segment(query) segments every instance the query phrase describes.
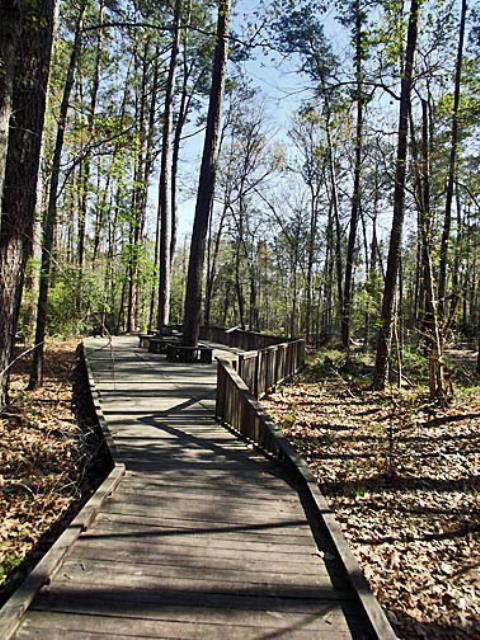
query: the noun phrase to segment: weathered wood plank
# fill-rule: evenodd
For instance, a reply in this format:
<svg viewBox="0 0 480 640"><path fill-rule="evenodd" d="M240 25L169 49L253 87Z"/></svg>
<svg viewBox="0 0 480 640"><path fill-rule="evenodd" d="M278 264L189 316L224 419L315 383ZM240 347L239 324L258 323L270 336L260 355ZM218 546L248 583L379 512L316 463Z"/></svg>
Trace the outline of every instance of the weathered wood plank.
<svg viewBox="0 0 480 640"><path fill-rule="evenodd" d="M222 539L246 541L261 541L281 544L285 541L290 544L313 545L312 536L306 531L304 526L297 526L302 521L290 521L290 527L287 520L281 528L277 528L267 525L263 528L231 527L212 527L210 522L201 528L188 521L184 527L185 522L178 519L177 524L157 518L139 518L132 516L125 516L114 514L101 514L96 519L94 531L105 528L114 531L121 531L123 527L134 531L136 527L143 530L150 527L154 528L159 532L168 537L173 536L208 535L218 539Z"/></svg>
<svg viewBox="0 0 480 640"><path fill-rule="evenodd" d="M207 546L205 540L199 540L197 544L189 544L155 541L148 542L142 538L126 539L115 538L111 535L98 539L94 535L81 537L77 543L76 547L86 546L100 550L106 548L115 549L121 552L138 553L142 551L151 555L155 553L170 557L174 556L187 557L200 555L206 560L211 557L220 558L233 558L240 562L261 562L269 556L278 557L273 544L269 548L265 545L258 550L233 548L227 546L223 547L218 544L211 544L208 540ZM294 555L298 562L313 563L318 562L320 567L320 559L312 548L311 552L300 551ZM289 557L288 561L294 559Z"/></svg>
<svg viewBox="0 0 480 640"><path fill-rule="evenodd" d="M109 614L128 617L142 617L146 619L167 619L177 615L178 619L211 621L231 618L234 623L238 621L248 624L263 625L269 612L274 612L286 616L320 616L327 610L342 610L343 602L348 603L348 599L303 599L242 595L232 589L232 594L216 594L193 591L131 588L127 586L81 584L77 582L73 584L67 582L45 588L39 596L34 605L34 610L70 611L76 613Z"/></svg>
<svg viewBox="0 0 480 640"><path fill-rule="evenodd" d="M300 573L297 566L295 572L279 571L278 562L272 566L272 571L266 571L267 567L249 569L245 567L239 570L221 566L212 567L202 566L202 571L198 571L198 566L185 564L164 564L138 561L138 559L127 558L124 562L111 554L113 559L106 559L102 557L82 558L69 558L62 565L61 574L64 576L72 571L80 573L88 579L90 575L108 575L116 572L127 575L139 575L160 576L164 578L178 578L186 580L209 581L215 580L220 584L226 583L256 585L292 585L299 588L307 586L322 586L328 573Z"/></svg>
<svg viewBox="0 0 480 640"><path fill-rule="evenodd" d="M281 513L265 514L261 513L237 512L230 514L220 510L213 511L213 510L208 511L204 509L197 512L171 508L157 508L153 505L135 504L133 501L129 503L114 501L109 501L103 511L107 513L129 514L137 516L149 516L168 519L177 519L210 522L214 525L222 525L226 524L242 526L253 526L258 525L273 526L281 526L286 520L299 519L296 513L293 517L288 513L285 515Z"/></svg>
<svg viewBox="0 0 480 640"><path fill-rule="evenodd" d="M215 550L228 550L251 551L262 553L272 553L285 555L284 560L288 561L288 555L314 555L317 551L316 546L310 541L295 542L285 539L284 544L277 539L246 540L232 539L227 536L217 537L209 533L193 532L189 535L184 534L179 536L177 531L170 533L153 528L146 528L141 526L107 527L98 526L82 535L82 541L108 541L112 540L123 541L135 540L143 545L153 545L161 548L167 544L169 548L184 547L201 547L206 545Z"/></svg>
<svg viewBox="0 0 480 640"><path fill-rule="evenodd" d="M251 582L237 578L233 580L226 580L224 575L217 575L209 579L194 574L178 576L172 576L163 574L151 574L147 567L137 567L128 572L123 567L112 572L112 567L107 563L97 563L89 565L89 570L85 570L84 565L70 562L64 566L58 576L57 587L63 583L73 587L87 583L95 587L119 587L131 589L142 589L155 590L158 594L176 592L191 592L200 594L199 599L206 594L224 595L230 597L232 593L241 593L243 597L248 596L258 598L281 598L288 594L289 598L307 600L328 600L341 601L351 599L351 593L334 589L327 574L318 579L314 585L307 585L300 583Z"/></svg>
<svg viewBox="0 0 480 640"><path fill-rule="evenodd" d="M65 633L75 631L75 640L87 640L80 633L98 634L102 637L127 638L183 638L191 640L226 640L225 620L213 621L209 623L187 620L179 622L164 620L159 621L131 619L123 617L94 615L96 616L69 614L57 612L47 615L42 612L36 611L31 614L31 621L18 637L23 640L43 638L65 640ZM292 640L312 640L312 632L316 635L321 631L321 637L343 640L351 637L350 633L337 629L335 623L339 614L327 608L321 616L321 625L307 617L281 619L276 615L267 615L262 627L240 624L228 624L228 640L259 640L263 638L287 637ZM54 627L56 635L43 635ZM36 630L38 635L33 634Z"/></svg>
<svg viewBox="0 0 480 640"><path fill-rule="evenodd" d="M214 571L221 571L225 570L251 573L260 567L259 571L281 574L281 575L290 573L299 576L322 575L316 563L297 560L279 565L279 557L265 556L261 562L246 562L235 554L228 557L222 557L214 554L210 556L204 557L195 554L191 556L184 554L163 554L153 553L149 550L136 551L134 557L129 550L114 548L108 546L102 547L85 545L84 547L76 545L70 559L79 561L88 560L97 560L126 563L131 563L133 556L137 564L150 564L154 566L175 566L182 567L186 574L192 569L201 573L204 569Z"/></svg>
<svg viewBox="0 0 480 640"><path fill-rule="evenodd" d="M237 501L246 502L253 500L261 500L267 503L281 501L298 504L298 498L291 496L291 489L288 493L284 488L280 491L266 487L261 491L255 486L240 482L226 486L213 480L209 483L195 480L184 480L180 483L173 483L166 478L164 482L160 477L157 481L153 480L137 481L131 480L121 486L123 491L133 493L137 493L141 491L146 494L169 496L173 499L182 495L194 499L200 499L207 494L214 497L220 497Z"/></svg>
<svg viewBox="0 0 480 640"><path fill-rule="evenodd" d="M302 513L297 502L278 498L267 501L262 498L253 498L246 500L220 495L213 492L206 492L192 496L185 493L173 495L158 495L158 492L141 492L129 491L127 487L120 487L115 495L115 499L110 502L115 503L134 504L148 506L152 505L161 508L165 505L174 505L176 511L195 509L204 513L211 513L213 509L231 513L248 514L259 512L265 519L271 515L280 515L284 517L299 517Z"/></svg>

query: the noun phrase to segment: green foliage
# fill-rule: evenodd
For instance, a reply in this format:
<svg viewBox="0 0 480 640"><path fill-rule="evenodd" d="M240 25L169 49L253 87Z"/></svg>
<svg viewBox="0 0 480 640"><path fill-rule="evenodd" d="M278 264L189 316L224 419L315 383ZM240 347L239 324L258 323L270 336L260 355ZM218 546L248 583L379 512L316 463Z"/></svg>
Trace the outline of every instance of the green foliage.
<svg viewBox="0 0 480 640"><path fill-rule="evenodd" d="M412 350L408 348L404 348L402 352L402 362L403 372L411 379L424 382L428 380L429 373L428 364L428 359L417 350Z"/></svg>
<svg viewBox="0 0 480 640"><path fill-rule="evenodd" d="M23 558L16 556L12 554L6 554L3 559L0 563L0 585L4 580L4 579L22 564Z"/></svg>
<svg viewBox="0 0 480 640"><path fill-rule="evenodd" d="M346 363L346 355L343 351L337 350L322 350L307 359L307 364L305 369L302 373L302 378L307 382L317 382L329 377L336 370L340 369Z"/></svg>
<svg viewBox="0 0 480 640"><path fill-rule="evenodd" d="M48 314L48 334L53 335L61 335L65 336L83 334L91 330L92 326L92 314L101 310L104 305L104 298L103 281L99 274L94 272L84 273L80 280L78 268L66 265L61 271L56 274L54 283L49 291Z"/></svg>

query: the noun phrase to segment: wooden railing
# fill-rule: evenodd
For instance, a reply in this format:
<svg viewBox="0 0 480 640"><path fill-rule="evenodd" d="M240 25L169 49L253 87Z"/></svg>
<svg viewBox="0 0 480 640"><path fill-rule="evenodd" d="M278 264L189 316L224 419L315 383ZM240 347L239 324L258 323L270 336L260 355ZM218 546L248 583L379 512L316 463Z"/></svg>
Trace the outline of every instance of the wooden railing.
<svg viewBox="0 0 480 640"><path fill-rule="evenodd" d="M320 491L316 479L306 463L282 433L280 429L253 396L247 385L227 360L218 359L216 414L217 419L257 445L264 451L286 464L294 474L303 499L310 505L309 518L315 517L317 523L321 523L323 532L330 540L348 578L360 605L367 618L372 637L378 640L394 640L396 636L377 600L371 591L355 558L352 553L333 512Z"/></svg>
<svg viewBox="0 0 480 640"><path fill-rule="evenodd" d="M238 356L238 372L250 391L257 399L274 390L277 385L290 378L303 368L305 353L305 341L301 339L289 341L282 337L237 329L227 330L221 327L213 326L201 327L200 339L246 350Z"/></svg>
<svg viewBox="0 0 480 640"><path fill-rule="evenodd" d="M200 339L206 340L245 350L256 350L263 349L270 346L285 342L285 338L251 331L247 331L236 328L230 329L225 329L224 327L212 326L203 326L200 330Z"/></svg>
<svg viewBox="0 0 480 640"><path fill-rule="evenodd" d="M221 422L228 425L240 434L256 443L264 450L280 459L283 458L276 436L278 429L270 416L264 411L259 403L250 391L247 385L233 367L229 361L217 358L217 367L216 418Z"/></svg>
<svg viewBox="0 0 480 640"><path fill-rule="evenodd" d="M289 379L303 368L304 363L305 347L304 340L296 340L291 342L284 342L256 351L249 351L238 355L238 373L254 396L259 398L274 390L277 385Z"/></svg>

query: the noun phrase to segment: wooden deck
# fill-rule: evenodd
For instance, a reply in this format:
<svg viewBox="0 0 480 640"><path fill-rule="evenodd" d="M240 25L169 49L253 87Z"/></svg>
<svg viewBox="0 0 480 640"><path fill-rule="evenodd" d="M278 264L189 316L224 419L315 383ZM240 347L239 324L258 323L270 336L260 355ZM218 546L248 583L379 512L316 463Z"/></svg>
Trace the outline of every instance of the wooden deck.
<svg viewBox="0 0 480 640"><path fill-rule="evenodd" d="M14 637L19 639L184 638L259 639L370 638L331 548L322 539L322 531L317 531L315 541L299 498L281 466L263 457L215 422L213 416L216 374L215 365L167 363L163 357L141 351L137 346L138 338L115 338L113 363L110 349L100 349L106 339L92 339L87 342L88 355L107 422L113 434L118 461L126 464L127 472L112 497L105 502L92 527L83 533L52 581L37 596Z"/></svg>

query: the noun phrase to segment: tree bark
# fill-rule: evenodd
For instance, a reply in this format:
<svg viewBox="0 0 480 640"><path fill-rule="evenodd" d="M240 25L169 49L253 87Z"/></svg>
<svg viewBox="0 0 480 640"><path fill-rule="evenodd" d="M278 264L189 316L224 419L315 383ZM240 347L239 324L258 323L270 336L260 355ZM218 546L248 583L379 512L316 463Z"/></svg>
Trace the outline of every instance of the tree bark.
<svg viewBox="0 0 480 640"><path fill-rule="evenodd" d="M428 337L429 349L430 395L443 403L445 397L444 388L443 342L439 323L437 303L435 293L431 241L431 232L432 228L431 219L430 194L430 151L428 103L422 99L422 158L421 163L416 161L416 182L420 212L420 229L422 244L422 265L425 283L426 298L425 331ZM417 161L416 142L412 134L412 147L414 158Z"/></svg>
<svg viewBox="0 0 480 640"><path fill-rule="evenodd" d="M208 228L208 224L213 198L220 140L221 122L226 72L228 49L228 39L230 28L231 0L219 0L216 40L211 90L207 118L207 123L193 229L190 251L187 287L185 299L183 333L183 344L187 346L197 346L199 336L205 247Z"/></svg>
<svg viewBox="0 0 480 640"><path fill-rule="evenodd" d="M81 36L84 18L88 2L84 2L80 10L75 28L75 36L66 76L59 117L55 146L52 160L49 196L46 217L44 223L44 238L42 248L41 266L37 312L35 340L35 346L28 388L33 389L43 384L44 346L48 305L48 294L51 262L54 234L57 221L57 197L60 174L60 166L70 97L74 82L75 72L81 45Z"/></svg>
<svg viewBox="0 0 480 640"><path fill-rule="evenodd" d="M354 178L350 224L345 271L345 282L343 295L342 324L342 344L345 349L349 349L349 344L351 328L351 321L352 281L355 252L360 206L361 172L363 145L363 79L362 60L363 56L362 49L364 45L362 34L362 13L359 0L355 0L355 59L356 97L357 116L356 124Z"/></svg>
<svg viewBox="0 0 480 640"><path fill-rule="evenodd" d="M166 89L162 136L161 167L159 183L159 201L161 228L160 233L159 260L159 301L157 321L157 328L169 324L171 284L171 261L170 257L172 221L171 201L171 143L176 72L177 68L177 60L180 38L180 23L183 4L182 0L176 0L174 12L174 31Z"/></svg>
<svg viewBox="0 0 480 640"><path fill-rule="evenodd" d="M6 0L1 4L0 11L0 128L0 202L3 194L8 144L10 121L12 110L12 98L15 68L15 59L22 20L21 7L22 3L11 0ZM1 214L0 216L0 228L1 226Z"/></svg>
<svg viewBox="0 0 480 640"><path fill-rule="evenodd" d="M452 117L451 143L448 169L445 210L441 243L440 252L438 292L439 306L439 315L442 321L446 313L447 266L448 258L448 250L451 226L451 213L455 179L457 157L458 137L458 114L460 99L461 76L462 70L463 49L465 29L465 19L467 7L467 0L462 0L458 46L456 63L454 97L454 101Z"/></svg>
<svg viewBox="0 0 480 640"><path fill-rule="evenodd" d="M144 227L145 203L145 198L144 194L147 187L144 181L146 156L145 152L146 144L146 124L145 126L147 107L147 80L149 69L148 51L149 47L148 39L144 44L142 59L142 70L139 91L140 95L136 99L136 118L139 142L134 169L134 188L132 194L132 214L130 220L130 254L128 280L127 331L131 333L137 331L139 304L138 306L138 297L139 261L142 248L142 239Z"/></svg>
<svg viewBox="0 0 480 640"><path fill-rule="evenodd" d="M4 180L2 223L0 233L0 406L4 406L7 400L8 368L13 352L26 263L31 247L37 195L37 183L44 122L47 90L55 22L56 0L45 0L40 3L22 3L21 19L22 23L18 47L12 97L12 115Z"/></svg>
<svg viewBox="0 0 480 640"><path fill-rule="evenodd" d="M329 105L327 105L326 124L326 131L328 154L328 161L331 185L331 194L335 233L334 237L335 241L334 259L335 263L337 281L338 303L338 308L341 314L343 307L343 280L341 234L337 185L335 165L335 160L333 152L331 136L330 111Z"/></svg>
<svg viewBox="0 0 480 640"><path fill-rule="evenodd" d="M398 139L395 175L393 216L383 299L381 315L381 327L378 332L375 371L375 387L384 388L388 380L388 364L391 348L392 334L399 267L404 214L408 127L408 117L417 35L419 0L411 0L405 58L405 68L401 86Z"/></svg>

